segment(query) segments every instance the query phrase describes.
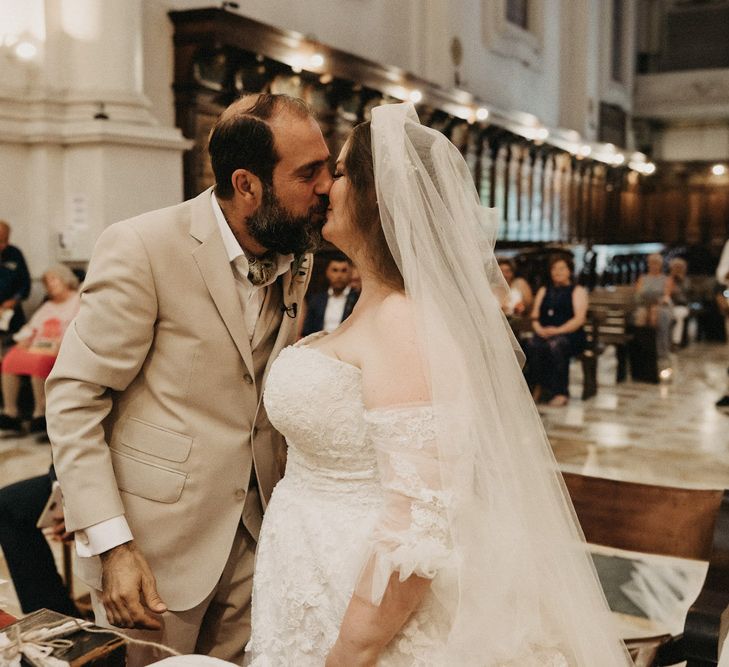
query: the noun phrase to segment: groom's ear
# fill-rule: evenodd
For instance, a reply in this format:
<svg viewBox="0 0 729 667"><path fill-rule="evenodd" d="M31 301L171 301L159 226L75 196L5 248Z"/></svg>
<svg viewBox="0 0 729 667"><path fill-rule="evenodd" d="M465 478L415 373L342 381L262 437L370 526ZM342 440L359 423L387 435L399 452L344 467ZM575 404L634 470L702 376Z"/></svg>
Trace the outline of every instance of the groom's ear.
<svg viewBox="0 0 729 667"><path fill-rule="evenodd" d="M231 175L231 183L236 197L243 206L252 212L256 210L260 204L262 199L263 188L260 178L248 170L244 169L237 169Z"/></svg>

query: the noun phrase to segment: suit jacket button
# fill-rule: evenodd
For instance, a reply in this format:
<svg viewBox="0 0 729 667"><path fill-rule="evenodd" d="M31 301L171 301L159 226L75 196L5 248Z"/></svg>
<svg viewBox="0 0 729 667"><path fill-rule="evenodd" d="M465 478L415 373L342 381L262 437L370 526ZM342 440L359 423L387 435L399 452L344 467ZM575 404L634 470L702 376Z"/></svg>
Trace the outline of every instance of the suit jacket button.
<svg viewBox="0 0 729 667"><path fill-rule="evenodd" d="M246 491L244 489L240 488L235 490L235 498L238 500L242 500L244 499L246 495Z"/></svg>
<svg viewBox="0 0 729 667"><path fill-rule="evenodd" d="M248 385L253 384L253 379L251 375L249 374L245 374L244 376L244 380Z"/></svg>

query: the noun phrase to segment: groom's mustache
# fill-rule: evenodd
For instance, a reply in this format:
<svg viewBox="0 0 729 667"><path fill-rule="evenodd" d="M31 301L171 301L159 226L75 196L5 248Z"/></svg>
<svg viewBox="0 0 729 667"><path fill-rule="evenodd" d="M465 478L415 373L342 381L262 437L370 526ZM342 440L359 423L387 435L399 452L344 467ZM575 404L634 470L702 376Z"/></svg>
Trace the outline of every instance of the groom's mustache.
<svg viewBox="0 0 729 667"><path fill-rule="evenodd" d="M314 206L310 210L311 214L314 215L325 216L329 205L329 197L326 195L319 195L319 203Z"/></svg>

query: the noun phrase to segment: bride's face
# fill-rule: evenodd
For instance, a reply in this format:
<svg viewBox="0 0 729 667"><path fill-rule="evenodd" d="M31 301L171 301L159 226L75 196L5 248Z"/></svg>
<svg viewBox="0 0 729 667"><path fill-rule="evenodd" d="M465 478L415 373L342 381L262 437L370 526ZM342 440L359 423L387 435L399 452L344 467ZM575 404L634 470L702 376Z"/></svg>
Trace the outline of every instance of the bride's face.
<svg viewBox="0 0 729 667"><path fill-rule="evenodd" d="M351 219L350 193L351 187L346 172L344 163L348 148L346 143L337 159L333 183L329 195L329 206L327 213L326 222L322 229L322 237L345 252L352 244L355 231Z"/></svg>

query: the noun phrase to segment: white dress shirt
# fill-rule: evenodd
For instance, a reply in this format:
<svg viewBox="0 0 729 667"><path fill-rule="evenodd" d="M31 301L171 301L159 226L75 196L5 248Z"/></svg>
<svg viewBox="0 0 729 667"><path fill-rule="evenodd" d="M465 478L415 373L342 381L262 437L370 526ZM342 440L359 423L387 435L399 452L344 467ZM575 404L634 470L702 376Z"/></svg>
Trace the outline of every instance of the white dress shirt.
<svg viewBox="0 0 729 667"><path fill-rule="evenodd" d="M336 329L341 323L348 296L351 290L348 285L338 296L334 294L334 290L330 287L328 290L328 297L327 304L324 315L323 330L330 333Z"/></svg>
<svg viewBox="0 0 729 667"><path fill-rule="evenodd" d="M212 205L230 263L239 297L243 310L249 340L253 339L256 327L265 298L265 289L279 277L288 271L294 258L292 254L277 257L277 272L266 284L255 286L247 279L249 264L245 255L229 226L225 218L215 195L211 192Z"/></svg>
<svg viewBox="0 0 729 667"><path fill-rule="evenodd" d="M255 286L247 278L249 266L246 256L231 230L226 220L215 194L211 191L211 204L232 270L243 313L249 340L253 339L260 314L265 298L266 288L275 282L278 277L288 271L294 258L293 254L287 255L278 255L276 274L264 285ZM126 542L133 540L133 536L124 515L120 515L75 532L76 551L80 557L89 557L97 555ZM344 306L342 305L340 321Z"/></svg>

